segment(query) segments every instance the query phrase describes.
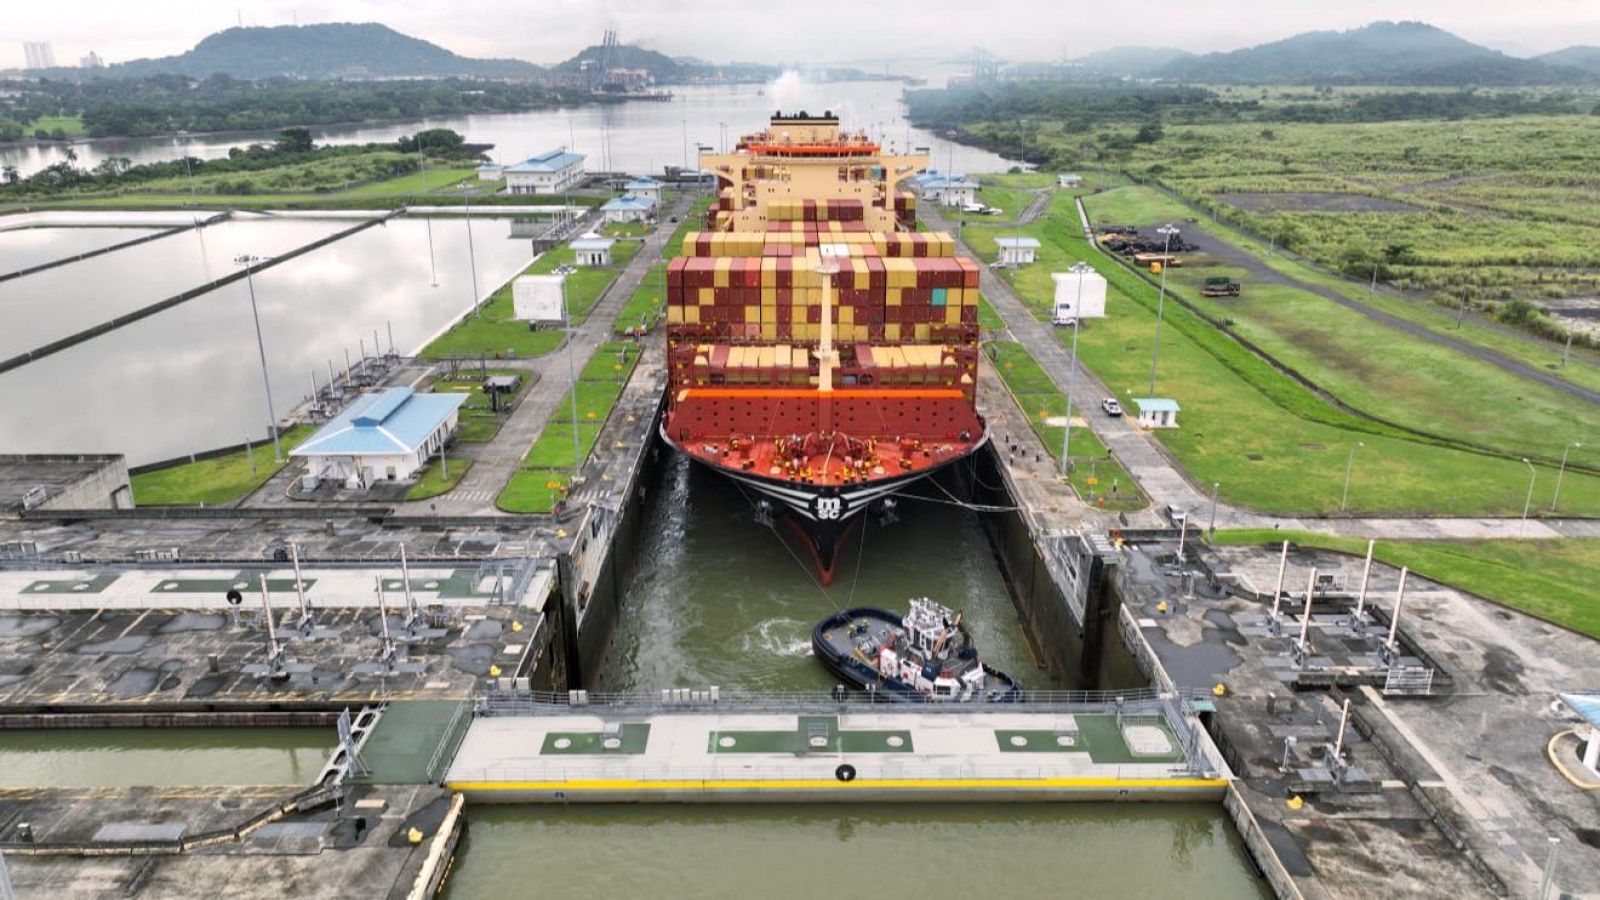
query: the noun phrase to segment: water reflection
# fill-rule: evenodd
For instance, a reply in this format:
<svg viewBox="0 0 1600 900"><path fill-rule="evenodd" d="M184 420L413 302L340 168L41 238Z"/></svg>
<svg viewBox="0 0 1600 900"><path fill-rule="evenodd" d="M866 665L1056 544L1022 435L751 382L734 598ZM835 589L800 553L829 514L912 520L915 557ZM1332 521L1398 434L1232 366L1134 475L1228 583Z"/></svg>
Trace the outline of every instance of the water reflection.
<svg viewBox="0 0 1600 900"><path fill-rule="evenodd" d="M22 228L0 231L0 275L47 263L70 258L85 253L157 233L160 229L131 227L102 227L98 228Z"/></svg>
<svg viewBox="0 0 1600 900"><path fill-rule="evenodd" d="M123 452L136 465L266 436L264 404L246 286L242 280L89 342L0 375L0 452ZM255 282L274 393L280 414L310 392L312 370L323 383L329 362L342 369L346 352L357 358L363 341L371 353L374 330L386 350L391 326L398 351L412 353L472 305L465 220L439 218L431 223L439 286L431 286L426 221L401 217L259 273ZM511 239L508 220L474 218L472 224L479 283L485 293L520 269L533 256L528 242ZM338 228L348 223L274 223ZM147 270L134 277L165 277ZM84 262L52 271L71 272Z"/></svg>
<svg viewBox="0 0 1600 900"><path fill-rule="evenodd" d="M105 729L10 731L0 735L0 787L57 787L306 784L320 771L335 741L332 728L223 728Z"/></svg>
<svg viewBox="0 0 1600 900"><path fill-rule="evenodd" d="M639 102L522 113L444 117L377 126L336 126L311 129L317 143L354 144L392 140L424 128L451 128L475 142L494 143L496 160L509 163L557 145L567 145L588 156L589 170L659 171L662 165L692 163L696 143L719 146L725 122L730 142L736 133L756 127L776 108L817 112L827 109L840 113L852 127L862 127L901 150L906 146L929 146L938 167L950 165L971 172L1003 171L1010 163L987 151L955 145L906 124L900 98L903 86L897 82L847 82L820 84L787 77L767 86L677 87L672 103ZM108 156L122 156L140 162L182 158L186 145L178 138L91 141L72 145L80 167L92 167ZM0 151L0 163L15 165L25 176L64 158L65 145L18 145ZM272 139L273 131L250 134L193 137L186 152L197 158L223 158L231 147ZM946 73L932 73L931 87L941 86Z"/></svg>

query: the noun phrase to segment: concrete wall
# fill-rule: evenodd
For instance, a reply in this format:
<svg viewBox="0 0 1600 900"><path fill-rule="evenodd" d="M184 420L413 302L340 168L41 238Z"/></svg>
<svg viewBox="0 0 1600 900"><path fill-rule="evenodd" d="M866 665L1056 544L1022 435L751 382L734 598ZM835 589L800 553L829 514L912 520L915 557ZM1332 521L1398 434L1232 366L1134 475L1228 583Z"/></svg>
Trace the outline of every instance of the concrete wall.
<svg viewBox="0 0 1600 900"><path fill-rule="evenodd" d="M49 499L37 508L44 509L124 509L133 507L128 468L124 455L89 455L61 458L66 461L99 462L99 467L71 484L52 489Z"/></svg>

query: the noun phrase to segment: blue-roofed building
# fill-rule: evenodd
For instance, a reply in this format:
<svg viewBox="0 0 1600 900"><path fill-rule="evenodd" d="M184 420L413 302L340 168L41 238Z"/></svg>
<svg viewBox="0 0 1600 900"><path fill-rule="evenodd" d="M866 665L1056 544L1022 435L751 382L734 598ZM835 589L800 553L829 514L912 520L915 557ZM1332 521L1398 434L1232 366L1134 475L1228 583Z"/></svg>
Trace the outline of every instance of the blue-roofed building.
<svg viewBox="0 0 1600 900"><path fill-rule="evenodd" d="M558 148L502 168L502 173L506 181L508 192L514 194L552 194L566 191L576 186L583 178L584 156Z"/></svg>
<svg viewBox="0 0 1600 900"><path fill-rule="evenodd" d="M641 177L629 181L624 188L625 193L637 196L646 197L656 204L660 204L662 184L649 177Z"/></svg>
<svg viewBox="0 0 1600 900"><path fill-rule="evenodd" d="M656 201L648 197L631 194L626 195L614 198L603 205L601 209L605 222L611 223L640 222L648 219L655 213Z"/></svg>
<svg viewBox="0 0 1600 900"><path fill-rule="evenodd" d="M1585 776L1600 781L1600 691L1593 692L1571 692L1558 694L1559 700L1581 718L1587 726L1587 732L1577 736L1581 743L1581 762L1586 771Z"/></svg>
<svg viewBox="0 0 1600 900"><path fill-rule="evenodd" d="M959 173L946 174L935 172L925 173L913 182L924 197L931 201L947 206L967 206L977 203L977 195L980 185Z"/></svg>
<svg viewBox="0 0 1600 900"><path fill-rule="evenodd" d="M458 424L458 412L468 395L457 393L416 393L409 387L395 387L364 394L289 454L306 460L308 469L306 488L313 489L322 481L342 482L347 489L363 489L379 481L409 480L446 443Z"/></svg>
<svg viewBox="0 0 1600 900"><path fill-rule="evenodd" d="M1177 416L1180 409L1179 405L1175 400L1168 398L1135 398L1131 401L1138 407L1138 422L1140 426L1148 428L1178 428Z"/></svg>

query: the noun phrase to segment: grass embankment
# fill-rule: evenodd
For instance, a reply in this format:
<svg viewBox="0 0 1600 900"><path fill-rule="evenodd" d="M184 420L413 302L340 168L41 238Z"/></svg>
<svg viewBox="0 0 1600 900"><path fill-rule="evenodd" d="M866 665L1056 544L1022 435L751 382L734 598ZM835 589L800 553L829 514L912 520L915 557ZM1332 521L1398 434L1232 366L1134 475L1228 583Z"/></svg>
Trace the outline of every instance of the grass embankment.
<svg viewBox="0 0 1600 900"><path fill-rule="evenodd" d="M1064 438L1063 427L1048 423L1050 419L1061 420L1066 414L1066 400L1043 369L1020 343L998 340L986 345L992 360L1033 429L1055 460L1059 463ZM1071 434L1072 467L1068 481L1082 499L1108 509L1129 510L1143 508L1148 502L1134 481L1087 426L1073 426ZM1099 414L1100 410L1085 410L1074 408L1074 418Z"/></svg>
<svg viewBox="0 0 1600 900"><path fill-rule="evenodd" d="M1338 512L1349 449L1360 441L1347 510L1389 514L1472 515L1521 515L1530 477L1524 463L1425 443L1336 408L1177 303L1166 305L1157 394L1179 400L1181 429L1161 429L1156 435L1199 483L1220 482L1222 495L1232 502L1272 512L1322 515ZM1147 392L1157 304L1156 289L1089 246L1083 238L1071 194L1059 192L1045 217L1023 229L969 226L965 236L976 251L992 260L995 236L1021 232L1040 238L1039 264L1003 272L1038 319L1047 319L1053 288L1048 274L1085 259L1109 280L1107 316L1081 334L1079 356L1124 403ZM1600 515L1600 479L1568 471L1561 487L1561 514ZM1555 467L1539 466L1534 499L1535 510L1548 508L1556 476ZM1458 396L1471 399L1478 387L1464 383Z"/></svg>
<svg viewBox="0 0 1600 900"><path fill-rule="evenodd" d="M1594 352L1574 347L1567 365L1561 366L1562 346L1473 316L1462 316L1437 304L1399 296L1387 291L1371 291L1368 285L1332 273L1221 222L1208 219L1199 227L1232 247L1250 254L1278 275L1339 294L1362 305L1450 337L1494 351L1549 374L1600 391L1600 366ZM1084 200L1092 219L1097 223L1152 225L1167 221L1183 226L1185 220L1196 216L1196 210L1155 189L1141 186L1130 186L1104 192ZM1170 271L1169 277L1181 286L1196 287L1205 275L1230 275L1240 279L1245 288L1241 300L1248 304L1261 282L1239 269L1220 266L1210 269L1186 266ZM1290 287L1274 286L1273 290L1286 291L1325 304L1329 310L1338 308L1324 298ZM1240 300L1217 301L1207 312L1216 315L1239 304ZM1348 309L1342 314L1366 320L1359 327L1394 331L1388 326L1378 325ZM1387 354L1369 352L1369 360L1387 361ZM1330 327L1336 337L1343 336L1344 326ZM1195 290L1185 295L1204 303Z"/></svg>
<svg viewBox="0 0 1600 900"><path fill-rule="evenodd" d="M683 238L688 232L703 229L704 216L712 200L709 195L697 200L683 217L662 249L662 261L654 264L644 277L639 287L615 319L613 329L617 334L642 325L648 328L653 327L664 305L663 282L667 262L680 255Z"/></svg>
<svg viewBox="0 0 1600 900"><path fill-rule="evenodd" d="M280 441L285 457L283 462L274 461L273 443L269 438L253 443L248 456L243 448L229 453L132 475L130 480L135 504L139 506L180 505L220 505L239 500L258 488L287 464L287 453L316 431L313 426L299 425L280 433ZM255 470L252 475L252 457Z"/></svg>
<svg viewBox="0 0 1600 900"><path fill-rule="evenodd" d="M530 330L528 323L514 319L512 284L517 275L496 290L478 313L469 313L457 325L424 348L420 355L430 359L454 357L529 358L545 355L561 345L563 334L559 328ZM612 265L604 267L581 267L567 278L567 299L574 324L582 324L601 295L637 253L641 244L636 240L622 239L612 247ZM567 244L543 254L518 275L549 274L559 266L573 263L576 255Z"/></svg>
<svg viewBox="0 0 1600 900"><path fill-rule="evenodd" d="M568 493L574 464L571 413L574 392L569 391L558 404L549 422L499 496L497 503L505 511L520 513L547 513ZM580 459L587 459L638 358L638 348L630 342L616 341L601 345L581 371L575 388L579 418L578 429Z"/></svg>
<svg viewBox="0 0 1600 900"><path fill-rule="evenodd" d="M63 138L74 138L86 136L87 130L80 115L75 114L64 116L57 115L49 116L42 116L24 126L25 135L32 136L39 131L43 131L54 137L56 131L60 131Z"/></svg>
<svg viewBox="0 0 1600 900"><path fill-rule="evenodd" d="M1394 567L1407 566L1416 574L1600 639L1600 603L1596 603L1595 586L1600 583L1600 539L1567 539L1563 540L1405 541L1377 541L1373 556ZM1271 544L1288 539L1296 544L1364 556L1367 540L1292 531L1254 529L1217 531L1215 544Z"/></svg>
<svg viewBox="0 0 1600 900"><path fill-rule="evenodd" d="M455 377L442 377L429 386L432 392L468 393L468 399L460 409L456 441L464 443L486 443L492 440L509 414L509 410L528 389L530 382L526 373L514 369L496 368L484 370L463 367ZM484 378L502 375L514 376L521 379L517 390L512 396L500 398L502 412L495 412L489 397L482 391Z"/></svg>
<svg viewBox="0 0 1600 900"><path fill-rule="evenodd" d="M436 455L425 467L421 476L405 493L405 500L421 500L428 499L444 494L453 489L473 464L471 459L448 460L448 478L444 474L439 460Z"/></svg>

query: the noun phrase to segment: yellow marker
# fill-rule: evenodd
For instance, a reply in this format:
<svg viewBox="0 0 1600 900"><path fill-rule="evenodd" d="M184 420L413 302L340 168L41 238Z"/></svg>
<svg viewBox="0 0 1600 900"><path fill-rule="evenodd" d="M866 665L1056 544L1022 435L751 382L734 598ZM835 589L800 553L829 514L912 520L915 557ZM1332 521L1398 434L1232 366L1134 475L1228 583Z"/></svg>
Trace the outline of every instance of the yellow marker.
<svg viewBox="0 0 1600 900"><path fill-rule="evenodd" d="M519 632L523 630L523 626L521 622L514 619L511 623L511 628L513 632Z"/></svg>
<svg viewBox="0 0 1600 900"><path fill-rule="evenodd" d="M1292 810L1299 810L1303 808L1304 804L1304 800L1298 795L1293 795L1286 802L1286 806Z"/></svg>
<svg viewBox="0 0 1600 900"><path fill-rule="evenodd" d="M1227 693L1227 688L1224 684L1219 682L1213 687L1212 692L1214 696L1221 697L1225 696Z"/></svg>
<svg viewBox="0 0 1600 900"><path fill-rule="evenodd" d="M407 838L409 842L414 845L421 843L425 836L421 830L413 826L407 830Z"/></svg>
<svg viewBox="0 0 1600 900"><path fill-rule="evenodd" d="M1158 613L1164 614L1168 612L1168 606L1165 600L1158 602L1157 607Z"/></svg>
<svg viewBox="0 0 1600 900"><path fill-rule="evenodd" d="M491 677L499 677L502 671L499 666L492 664L488 670L488 675Z"/></svg>

